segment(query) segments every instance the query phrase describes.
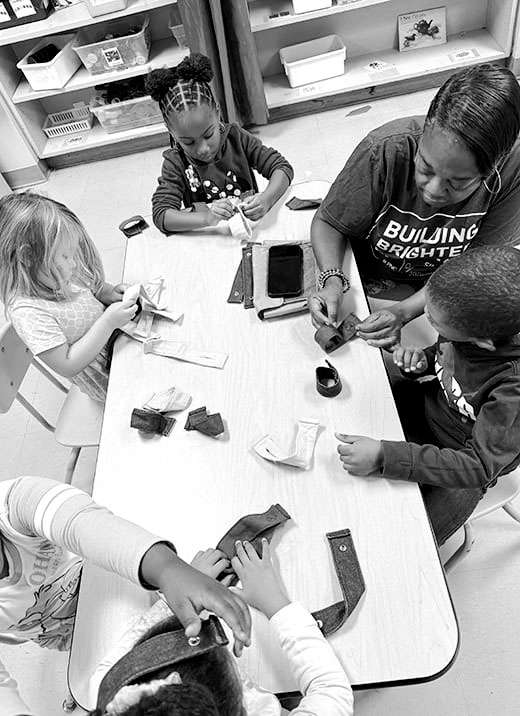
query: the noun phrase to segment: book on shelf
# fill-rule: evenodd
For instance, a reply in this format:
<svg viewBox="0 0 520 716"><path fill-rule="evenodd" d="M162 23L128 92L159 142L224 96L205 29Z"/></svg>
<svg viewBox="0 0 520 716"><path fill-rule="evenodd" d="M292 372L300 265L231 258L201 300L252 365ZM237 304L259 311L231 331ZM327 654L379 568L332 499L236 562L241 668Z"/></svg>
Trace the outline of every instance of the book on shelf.
<svg viewBox="0 0 520 716"><path fill-rule="evenodd" d="M399 47L399 51L409 51L426 47L430 47L447 42L446 15L446 6L423 10L398 15L398 25Z"/></svg>

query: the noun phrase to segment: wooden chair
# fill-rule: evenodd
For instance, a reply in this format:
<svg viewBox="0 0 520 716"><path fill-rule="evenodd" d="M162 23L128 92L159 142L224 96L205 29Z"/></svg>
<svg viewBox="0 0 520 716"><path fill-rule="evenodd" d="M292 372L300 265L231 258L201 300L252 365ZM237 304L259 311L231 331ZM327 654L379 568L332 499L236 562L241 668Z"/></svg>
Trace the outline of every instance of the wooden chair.
<svg viewBox="0 0 520 716"><path fill-rule="evenodd" d="M446 571L453 569L471 550L475 539L472 523L477 520L494 511L501 508L515 520L520 524L520 511L511 505L512 500L520 493L520 468L511 473L499 478L497 484L486 492L475 511L464 525L464 540L462 544L447 561L444 566Z"/></svg>
<svg viewBox="0 0 520 716"><path fill-rule="evenodd" d="M70 484L82 448L99 445L103 412L103 405L85 395L74 384L69 390L56 378L42 362L35 358L18 336L11 324L7 323L0 330L0 413L7 413L15 399L46 429L53 434L58 443L71 448L71 453L66 470L65 482ZM31 364L43 374L55 387L66 395L55 426L50 423L18 390Z"/></svg>

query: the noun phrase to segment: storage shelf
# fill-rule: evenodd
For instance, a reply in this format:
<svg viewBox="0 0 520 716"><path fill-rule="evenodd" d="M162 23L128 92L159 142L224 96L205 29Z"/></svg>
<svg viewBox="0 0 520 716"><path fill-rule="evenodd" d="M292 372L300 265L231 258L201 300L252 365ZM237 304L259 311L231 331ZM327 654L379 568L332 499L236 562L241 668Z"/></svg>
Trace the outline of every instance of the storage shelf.
<svg viewBox="0 0 520 716"><path fill-rule="evenodd" d="M403 52L393 49L385 51L357 56L347 60L345 73L337 77L291 89L285 74L272 76L264 78L264 88L268 108L280 107L305 101L364 88L413 78L450 69L456 69L467 65L502 59L508 56L487 30L479 30L448 37L448 43L435 47ZM380 61L395 65L395 71L389 71L384 73L370 72L365 69L369 62ZM462 51L470 54L463 57L454 57Z"/></svg>
<svg viewBox="0 0 520 716"><path fill-rule="evenodd" d="M143 13L156 8L175 4L177 0L130 0L126 9L92 18L84 2L79 2L69 7L52 12L49 17L43 20L0 30L0 46L20 42L27 40L64 32L81 27L126 17L136 13Z"/></svg>
<svg viewBox="0 0 520 716"><path fill-rule="evenodd" d="M27 80L23 79L15 90L12 100L16 104L83 89L97 85L112 82L131 77L142 75L153 69L165 67L171 67L179 63L189 52L189 48L180 48L172 37L152 44L149 62L143 65L138 65L124 70L108 72L103 74L92 75L83 66L77 71L63 88L55 90L47 90L37 91L32 89Z"/></svg>
<svg viewBox="0 0 520 716"><path fill-rule="evenodd" d="M130 129L111 134L106 132L99 123L95 124L90 131L73 135L48 139L41 155L42 158L48 158L85 150L116 144L120 142L167 132L165 125L161 123Z"/></svg>
<svg viewBox="0 0 520 716"><path fill-rule="evenodd" d="M352 11L374 5L390 2L390 0L357 0L346 5L333 5L332 7L305 13L295 14L291 0L258 0L251 3L249 7L251 30L253 32L257 32L289 25L348 11ZM269 15L289 10L289 15L277 18L269 19Z"/></svg>

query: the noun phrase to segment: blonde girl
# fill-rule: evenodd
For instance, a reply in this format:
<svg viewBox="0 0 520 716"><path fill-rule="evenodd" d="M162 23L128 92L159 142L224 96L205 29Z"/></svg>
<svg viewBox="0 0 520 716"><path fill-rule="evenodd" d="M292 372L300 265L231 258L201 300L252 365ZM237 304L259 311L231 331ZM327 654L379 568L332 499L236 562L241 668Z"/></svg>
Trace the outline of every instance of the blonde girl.
<svg viewBox="0 0 520 716"><path fill-rule="evenodd" d="M105 282L103 269L98 252L78 218L63 204L38 194L26 192L8 195L0 200L0 298L4 304L6 315L27 347L54 371L72 381L85 393L97 401L104 401L107 385L105 344L114 330L121 327L134 317L138 306L132 301L122 302L123 285L114 286Z"/></svg>

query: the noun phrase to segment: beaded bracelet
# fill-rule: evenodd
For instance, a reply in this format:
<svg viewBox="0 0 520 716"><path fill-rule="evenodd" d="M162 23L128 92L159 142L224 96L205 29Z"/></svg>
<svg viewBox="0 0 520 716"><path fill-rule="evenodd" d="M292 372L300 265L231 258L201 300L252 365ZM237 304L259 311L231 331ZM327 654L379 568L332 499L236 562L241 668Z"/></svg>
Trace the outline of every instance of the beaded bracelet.
<svg viewBox="0 0 520 716"><path fill-rule="evenodd" d="M343 287L343 293L346 293L350 287L350 283L348 279L340 268L332 268L320 272L318 276L317 281L318 290L322 290L324 288L326 281L330 278L334 276L338 277L342 281Z"/></svg>

